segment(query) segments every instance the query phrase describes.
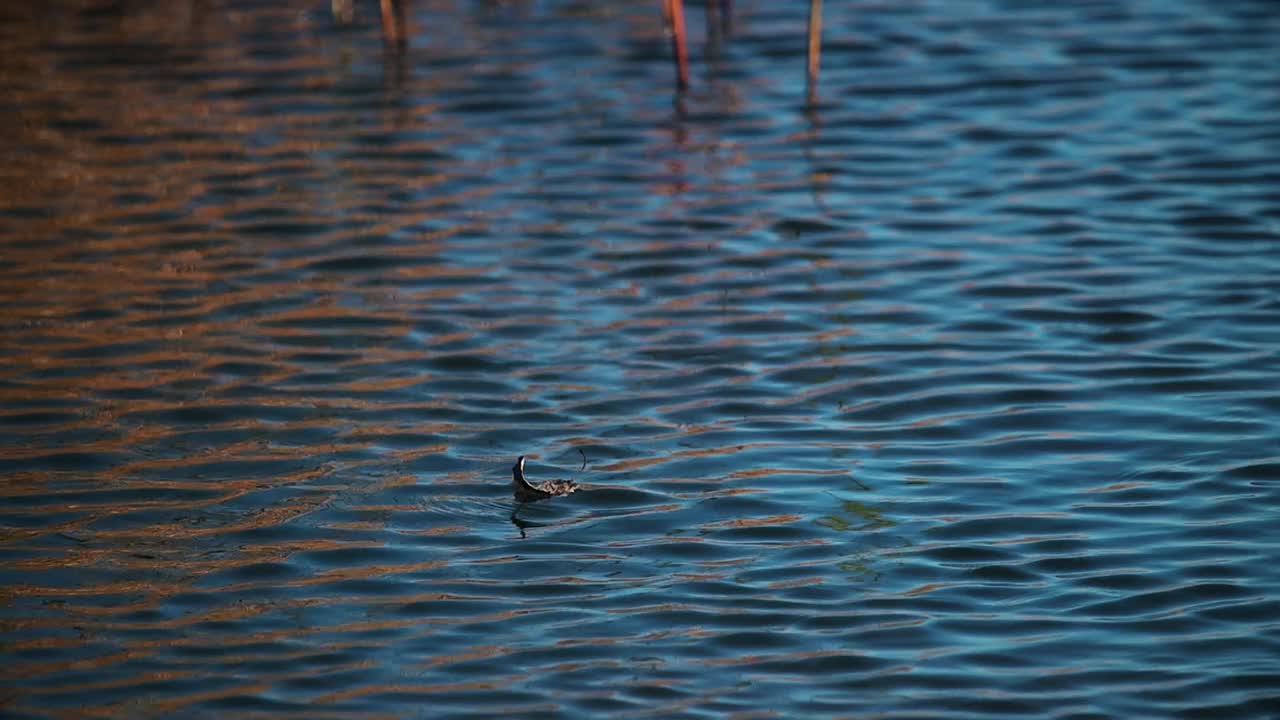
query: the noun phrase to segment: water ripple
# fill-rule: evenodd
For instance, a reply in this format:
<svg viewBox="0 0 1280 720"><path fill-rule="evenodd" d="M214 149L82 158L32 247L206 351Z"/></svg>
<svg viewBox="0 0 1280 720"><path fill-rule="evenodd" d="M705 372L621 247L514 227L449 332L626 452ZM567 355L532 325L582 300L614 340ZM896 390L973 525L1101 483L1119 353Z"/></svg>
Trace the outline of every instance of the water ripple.
<svg viewBox="0 0 1280 720"><path fill-rule="evenodd" d="M831 4L818 102L803 104L804 8L736 3L732 33L711 33L692 6L694 87L672 101L667 41L656 9L640 4L409 4L406 50L383 44L375 8L361 6L349 27L316 2L120 7L76 1L42 11L18 8L1 31L0 85L14 100L0 155L0 641L6 666L0 709L5 717L324 717L602 716L1270 717L1280 697L1275 511L1280 507L1277 256L1276 71L1265 59L1280 28L1266 4ZM582 491L542 503L514 503L509 468L523 454L533 480L574 479Z"/></svg>

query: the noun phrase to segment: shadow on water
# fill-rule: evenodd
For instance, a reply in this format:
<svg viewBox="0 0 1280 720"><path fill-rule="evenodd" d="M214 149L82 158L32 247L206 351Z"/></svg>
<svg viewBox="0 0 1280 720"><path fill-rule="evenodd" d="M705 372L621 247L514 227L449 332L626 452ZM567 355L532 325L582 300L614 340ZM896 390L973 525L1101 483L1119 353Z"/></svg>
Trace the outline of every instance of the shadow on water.
<svg viewBox="0 0 1280 720"><path fill-rule="evenodd" d="M526 529L534 528L547 527L546 523L533 522L519 518L518 514L524 503L517 503L510 516L510 520L515 527L519 530L521 539L527 539Z"/></svg>

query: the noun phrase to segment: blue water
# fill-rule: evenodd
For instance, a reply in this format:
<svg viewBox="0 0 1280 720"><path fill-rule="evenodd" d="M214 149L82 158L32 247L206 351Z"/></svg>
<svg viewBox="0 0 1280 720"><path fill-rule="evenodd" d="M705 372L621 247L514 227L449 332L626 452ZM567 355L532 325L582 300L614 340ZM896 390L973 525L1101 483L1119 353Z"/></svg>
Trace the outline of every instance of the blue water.
<svg viewBox="0 0 1280 720"><path fill-rule="evenodd" d="M818 100L804 100L805 3L736 2L730 34L705 36L704 6L690 6L692 88L677 94L658 3L418 2L408 7L405 50L383 41L376 3L359 4L351 26L335 21L327 2L15 4L0 43L0 338L0 713L6 717L920 717L1275 717L1280 703L1280 212L1280 16L1271 2L829 2ZM532 480L575 479L577 493L532 504L512 501L510 466L524 454Z"/></svg>

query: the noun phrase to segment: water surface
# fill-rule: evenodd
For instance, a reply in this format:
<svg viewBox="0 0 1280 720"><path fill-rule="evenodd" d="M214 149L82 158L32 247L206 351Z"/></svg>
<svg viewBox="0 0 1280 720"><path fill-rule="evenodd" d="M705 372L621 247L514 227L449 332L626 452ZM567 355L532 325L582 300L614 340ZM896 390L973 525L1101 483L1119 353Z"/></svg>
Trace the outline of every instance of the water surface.
<svg viewBox="0 0 1280 720"><path fill-rule="evenodd" d="M0 478L0 713L8 717L810 717L1270 717L1280 700L1280 449L1280 61L1280 14L1267 2L830 2L819 102L804 103L804 3L738 2L730 36L704 41L703 6L691 6L693 89L677 98L657 3L414 2L404 52L382 43L376 3L358 4L354 25L336 23L326 2L19 3L0 27ZM524 454L534 480L568 477L584 485L576 495L515 508L508 483L515 456Z"/></svg>

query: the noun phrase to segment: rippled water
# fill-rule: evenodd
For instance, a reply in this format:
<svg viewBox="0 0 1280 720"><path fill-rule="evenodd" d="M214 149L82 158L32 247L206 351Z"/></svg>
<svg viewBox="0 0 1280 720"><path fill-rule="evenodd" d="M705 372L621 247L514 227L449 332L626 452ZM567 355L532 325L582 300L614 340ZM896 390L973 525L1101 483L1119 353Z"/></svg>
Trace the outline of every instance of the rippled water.
<svg viewBox="0 0 1280 720"><path fill-rule="evenodd" d="M364 717L521 716L1272 717L1280 702L1280 295L1280 16L1271 2L829 2L820 102L803 103L805 3L737 2L731 36L704 43L702 6L691 6L693 89L677 101L657 3L415 2L404 54L383 46L375 3L358 4L355 25L336 24L326 2L98 3L11 4L0 27L0 334L0 713L8 717ZM582 492L515 508L509 466L523 453L533 479L575 478Z"/></svg>

